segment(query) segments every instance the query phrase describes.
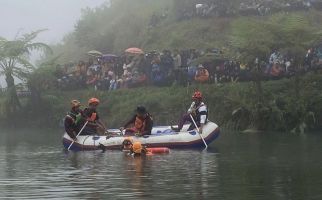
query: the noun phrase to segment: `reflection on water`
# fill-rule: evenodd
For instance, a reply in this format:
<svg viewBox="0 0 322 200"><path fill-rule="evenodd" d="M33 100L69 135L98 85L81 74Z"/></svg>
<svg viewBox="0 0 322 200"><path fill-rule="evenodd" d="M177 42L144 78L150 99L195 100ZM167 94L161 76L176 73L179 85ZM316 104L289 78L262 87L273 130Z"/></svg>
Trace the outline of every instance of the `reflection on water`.
<svg viewBox="0 0 322 200"><path fill-rule="evenodd" d="M322 140L321 136L317 134L311 134L304 136L298 136L283 134L259 134L243 135L231 133L224 133L219 140L214 142L209 150L173 150L167 155L156 155L144 157L129 157L118 151L110 151L103 153L99 151L93 152L66 152L62 150L61 139L57 133L45 131L21 131L17 132L5 132L0 135L0 199L132 199L255 199L322 199L322 174L320 170L322 163L320 157L322 150L321 144Z"/></svg>

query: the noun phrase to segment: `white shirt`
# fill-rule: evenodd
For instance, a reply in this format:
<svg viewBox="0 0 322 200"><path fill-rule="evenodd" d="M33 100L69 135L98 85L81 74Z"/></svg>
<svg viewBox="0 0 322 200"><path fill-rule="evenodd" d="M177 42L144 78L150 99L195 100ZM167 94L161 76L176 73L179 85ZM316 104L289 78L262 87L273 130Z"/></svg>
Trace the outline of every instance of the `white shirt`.
<svg viewBox="0 0 322 200"><path fill-rule="evenodd" d="M179 69L181 67L182 63L181 62L181 58L180 54L178 54L173 58L174 60L174 69Z"/></svg>
<svg viewBox="0 0 322 200"><path fill-rule="evenodd" d="M199 113L206 112L207 112L207 107L202 101L198 107L196 107L195 102L192 102L192 103L189 109L188 108L188 113L192 112L192 111L197 109ZM201 115L200 116L200 122L201 124L205 124L206 123L207 115L203 114Z"/></svg>

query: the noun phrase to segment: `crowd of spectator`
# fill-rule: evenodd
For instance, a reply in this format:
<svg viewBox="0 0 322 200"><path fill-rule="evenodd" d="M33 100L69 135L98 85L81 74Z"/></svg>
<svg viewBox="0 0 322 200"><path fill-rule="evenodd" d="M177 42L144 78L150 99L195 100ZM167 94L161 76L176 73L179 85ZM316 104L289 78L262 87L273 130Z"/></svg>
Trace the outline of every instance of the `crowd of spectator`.
<svg viewBox="0 0 322 200"><path fill-rule="evenodd" d="M201 1L196 1L191 5L186 5L179 13L178 18L179 20L190 19L194 17L218 17L225 16L248 15L258 15L262 16L274 13L281 11L289 12L290 11L307 10L313 8L318 10L322 10L322 0L283 0L279 1L269 0L249 0L237 1L215 0L199 0Z"/></svg>
<svg viewBox="0 0 322 200"><path fill-rule="evenodd" d="M267 60L259 61L256 59L253 66L249 66L232 59L225 58L222 52L217 49L210 49L203 51L192 49L188 50L173 50L175 51L163 50L162 52L154 51L144 54L127 54L120 56L111 55L94 58L90 58L88 62L70 63L63 65L57 65L56 69L57 85L60 89L73 89L91 87L97 90L114 90L122 88L132 88L146 85L167 86L174 84L178 84L182 85L198 83L219 83L233 81L248 81L252 80L252 71L257 65L262 75L263 79L277 79L282 77L294 75L295 71L292 58L282 54L275 49ZM322 47L320 48L310 48L304 58L305 67L301 68L302 72L310 70L314 70L322 66Z"/></svg>

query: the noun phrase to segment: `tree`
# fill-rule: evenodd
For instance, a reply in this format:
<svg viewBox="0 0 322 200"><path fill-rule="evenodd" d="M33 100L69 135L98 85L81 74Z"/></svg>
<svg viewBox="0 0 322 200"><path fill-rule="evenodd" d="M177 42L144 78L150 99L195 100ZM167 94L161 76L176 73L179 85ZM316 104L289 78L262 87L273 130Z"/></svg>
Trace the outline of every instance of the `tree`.
<svg viewBox="0 0 322 200"><path fill-rule="evenodd" d="M37 42L33 42L37 35L44 30L39 30L29 33L30 34L25 34L21 37L11 41L4 38L0 38L0 75L4 75L7 85L7 108L10 113L15 113L21 106L16 90L14 77L24 81L27 77L27 75L33 71L34 67L28 60L31 52L34 50L39 50L47 52L52 52L49 46L43 43Z"/></svg>
<svg viewBox="0 0 322 200"><path fill-rule="evenodd" d="M30 101L31 109L35 112L41 112L43 103L41 96L42 92L47 91L50 89L56 89L56 85L57 77L55 77L55 75L57 68L57 64L56 62L59 57L58 56L56 57L47 59L42 63L40 63L38 68L28 75L27 80L28 87L30 91Z"/></svg>

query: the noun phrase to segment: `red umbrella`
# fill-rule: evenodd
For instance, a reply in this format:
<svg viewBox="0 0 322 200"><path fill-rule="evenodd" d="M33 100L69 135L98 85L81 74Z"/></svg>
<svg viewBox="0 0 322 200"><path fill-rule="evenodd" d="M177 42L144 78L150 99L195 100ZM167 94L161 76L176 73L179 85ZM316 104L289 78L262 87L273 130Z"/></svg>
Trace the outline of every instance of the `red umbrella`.
<svg viewBox="0 0 322 200"><path fill-rule="evenodd" d="M131 47L133 48L129 48L125 50L125 52L135 54L144 54L143 50L135 47Z"/></svg>

